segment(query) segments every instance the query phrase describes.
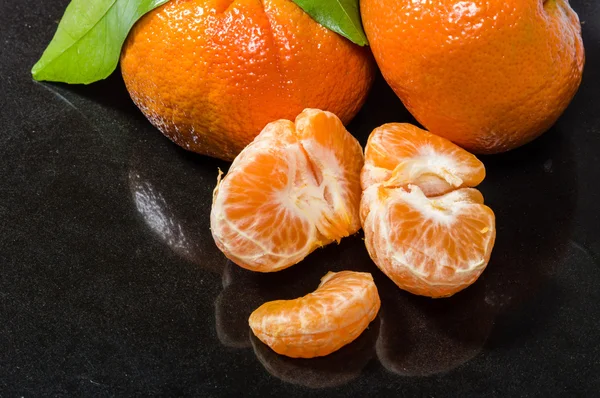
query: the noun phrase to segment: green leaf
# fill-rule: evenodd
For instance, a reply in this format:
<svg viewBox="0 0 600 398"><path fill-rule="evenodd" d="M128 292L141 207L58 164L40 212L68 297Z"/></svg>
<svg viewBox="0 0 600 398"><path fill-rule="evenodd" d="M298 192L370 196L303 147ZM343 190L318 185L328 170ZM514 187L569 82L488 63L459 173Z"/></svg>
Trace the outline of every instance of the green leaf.
<svg viewBox="0 0 600 398"><path fill-rule="evenodd" d="M169 0L72 0L59 24L54 37L40 59L32 68L32 75L35 80L55 81L75 84L79 83L88 84L106 78L116 69L119 59L122 46L131 28L139 18L149 11L167 2Z"/></svg>
<svg viewBox="0 0 600 398"><path fill-rule="evenodd" d="M356 44L363 46L368 44L368 42L361 23L359 8L359 0L293 0L296 4L311 16L316 21L327 28L345 37Z"/></svg>

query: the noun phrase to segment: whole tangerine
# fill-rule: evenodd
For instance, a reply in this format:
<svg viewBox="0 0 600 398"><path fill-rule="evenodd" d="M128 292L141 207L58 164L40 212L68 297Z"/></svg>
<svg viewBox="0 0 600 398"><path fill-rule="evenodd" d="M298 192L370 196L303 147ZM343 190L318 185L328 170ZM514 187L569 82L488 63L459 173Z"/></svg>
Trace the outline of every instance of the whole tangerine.
<svg viewBox="0 0 600 398"><path fill-rule="evenodd" d="M191 151L231 161L271 120L294 119L304 108L318 108L335 113L344 123L348 123L362 106L373 79L374 63L368 49L360 47L321 25L290 0L173 0L142 17L131 31L122 51L121 68L124 81L133 100L151 122L174 142Z"/></svg>
<svg viewBox="0 0 600 398"><path fill-rule="evenodd" d="M566 0L445 0L427 1L393 0L361 0L360 5L364 27L376 60L386 80L415 118L432 133L442 136L475 153L495 153L510 150L534 139L552 126L569 104L580 84L584 62L584 50L579 19Z"/></svg>

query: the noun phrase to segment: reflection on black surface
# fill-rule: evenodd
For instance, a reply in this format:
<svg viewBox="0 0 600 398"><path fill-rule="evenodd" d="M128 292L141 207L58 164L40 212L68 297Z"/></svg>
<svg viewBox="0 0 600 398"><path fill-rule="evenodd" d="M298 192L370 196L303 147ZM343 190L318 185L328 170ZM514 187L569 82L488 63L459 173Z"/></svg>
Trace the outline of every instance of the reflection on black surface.
<svg viewBox="0 0 600 398"><path fill-rule="evenodd" d="M344 270L351 270L363 272L378 272L368 257L360 235L356 235L342 241L340 245L334 244L313 253L304 261L288 269L279 272L266 274L257 273L246 270L229 261L223 271L223 290L215 302L215 312L217 335L221 343L226 346L241 348L249 346L252 342L257 357L270 373L284 381L313 388L341 385L357 376L375 353L375 342L379 332L378 319L371 323L366 331L354 342L327 357L312 359L293 359L278 355L253 336L248 325L248 318L253 311L265 302L278 299L291 299L300 297L316 289L321 278L329 271L338 272Z"/></svg>
<svg viewBox="0 0 600 398"><path fill-rule="evenodd" d="M148 138L154 142L139 141L133 149L130 157L129 186L135 208L148 226L160 239L176 253L187 260L196 264L207 270L220 273L225 263L215 246L210 233L209 217L212 198L212 191L215 185L218 167L225 168L225 164L197 155L185 152L169 142L157 132L155 136ZM172 152L167 156L164 152Z"/></svg>
<svg viewBox="0 0 600 398"><path fill-rule="evenodd" d="M488 268L474 285L451 298L435 300L414 296L402 291L380 272L369 258L360 234L316 251L300 263L286 270L270 274L253 273L226 261L215 247L209 229L210 204L218 166L224 168L225 164L180 150L158 134L148 139L159 140L150 145L143 141L133 148L130 164L129 185L135 207L153 233L180 256L211 271L222 273L223 290L215 301L215 321L218 339L224 346L248 349L251 342L260 361L270 373L285 381L315 388L342 384L358 375L375 350L380 361L387 370L408 377L421 377L446 372L466 363L487 347L509 343L516 333L529 333L520 329L507 333L507 326L497 323L504 315L520 308L552 277L565 254L576 196L575 163L571 155L568 135L555 129L532 143L506 154L481 157L487 168L487 177L480 188L497 218L497 240ZM266 301L300 297L314 290L327 271L353 270L372 273L382 297L381 324L375 338L365 338L365 348L348 348L357 359L343 359L354 364L340 373L337 358L347 354L307 361L290 359L278 355L249 335L248 318L251 312ZM370 119L357 117L353 123L354 133L364 142L372 127ZM380 118L389 118L390 107L380 106ZM364 347L357 342L354 347Z"/></svg>
<svg viewBox="0 0 600 398"><path fill-rule="evenodd" d="M494 323L495 311L486 304L484 286L478 283L464 291L446 299L431 299L412 295L401 291L391 283L379 283L382 296L382 308L380 312L381 324L377 347L377 354L380 361L387 370L403 376L426 376L451 370L473 358L481 351Z"/></svg>
<svg viewBox="0 0 600 398"><path fill-rule="evenodd" d="M301 263L281 272L263 274L254 272L241 268L231 261L227 261L222 274L223 290L215 301L215 313L217 336L223 345L231 347L245 347L250 345L248 338L248 318L253 311L265 302L280 299L291 299L300 297L316 289L319 283L320 278L330 270L335 272L343 270L338 267L328 267L326 262L309 264ZM324 250L320 250L309 258L318 257L325 258L333 254L330 248Z"/></svg>
<svg viewBox="0 0 600 398"><path fill-rule="evenodd" d="M377 344L378 358L389 371L409 376L422 376L447 371L467 361L481 351L492 330L496 318L522 307L555 272L564 257L577 195L576 188L575 161L571 152L570 133L559 125L531 143L505 154L479 157L486 165L487 176L480 188L488 205L494 210L497 220L497 240L488 267L476 283L452 298L436 300L416 297L401 291L378 271L373 271L382 300L380 337ZM371 130L384 122L415 122L379 75L368 102L348 128L364 145ZM529 333L524 329L507 334L501 325L496 332L494 341L509 339L515 333Z"/></svg>
<svg viewBox="0 0 600 398"><path fill-rule="evenodd" d="M193 256L194 248L192 243L184 232L180 222L174 215L165 200L162 194L148 181L143 180L139 174L132 172L128 175L135 205L137 210L143 217L149 227L169 246L175 251L188 259Z"/></svg>
<svg viewBox="0 0 600 398"><path fill-rule="evenodd" d="M244 270L231 261L227 261L224 267L222 275L223 289L215 301L215 324L218 338L223 345L236 348L250 347L250 343L248 339L248 318L253 311L266 301L264 297L264 292L258 286L256 282L256 277L260 274L254 274L250 271Z"/></svg>
<svg viewBox="0 0 600 398"><path fill-rule="evenodd" d="M375 354L374 346L379 332L379 321L377 317L369 326L356 340L337 351L327 356L308 359L291 358L277 354L249 331L251 344L258 359L268 372L272 375L283 381L311 388L321 388L339 386L345 384L358 376L370 360Z"/></svg>
<svg viewBox="0 0 600 398"><path fill-rule="evenodd" d="M497 219L497 239L488 268L474 285L450 298L434 300L410 295L404 292L394 292L395 287L386 281L379 282L378 286L382 294L381 331L377 346L378 357L386 369L405 376L425 376L448 371L475 357L483 348L499 317L517 309L537 292L556 271L565 253L570 232L570 221L575 202L574 162L569 153L569 142L557 131L551 131L537 141L510 153L482 158L486 166L488 175L481 188L487 203L495 212ZM512 330L508 334L502 325L496 332L495 344L519 333L528 333L528 330Z"/></svg>
<svg viewBox="0 0 600 398"><path fill-rule="evenodd" d="M231 261L227 261L222 274L223 290L215 300L215 322L218 338L223 345L236 348L250 347L248 336L248 318L253 311L265 302L270 300L266 298L273 289L260 287L259 281L264 275L252 272L241 268Z"/></svg>
<svg viewBox="0 0 600 398"><path fill-rule="evenodd" d="M215 302L215 321L217 333L220 342L224 345L230 347L239 348L250 347L250 342L248 336L249 331L248 318L252 312L266 301L263 294L256 284L251 279L237 278L233 275L240 268L229 260L225 266L223 273L223 290L219 295Z"/></svg>
<svg viewBox="0 0 600 398"><path fill-rule="evenodd" d="M497 239L490 263L479 282L486 285L486 300L500 311L506 311L534 295L539 287L555 274L564 254L571 233L573 213L577 196L576 187L575 160L570 150L570 144L567 132L559 131L555 128L530 144L506 154L482 157L488 174L481 188L487 203L495 212L497 220Z"/></svg>

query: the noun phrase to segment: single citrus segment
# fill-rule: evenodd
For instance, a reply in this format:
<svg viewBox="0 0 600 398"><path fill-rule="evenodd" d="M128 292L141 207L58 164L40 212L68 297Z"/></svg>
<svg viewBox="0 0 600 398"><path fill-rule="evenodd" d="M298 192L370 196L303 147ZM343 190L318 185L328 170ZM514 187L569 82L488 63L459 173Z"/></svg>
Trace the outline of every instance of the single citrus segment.
<svg viewBox="0 0 600 398"><path fill-rule="evenodd" d="M361 193L360 173L363 163L362 150L359 143L344 127L342 123L334 114L314 109L308 109L299 114L295 121L281 120L268 124L252 143L245 148L233 162L226 177L219 181L214 192L211 213L211 230L216 244L223 253L238 265L251 270L265 272L277 271L297 263L317 248L357 232L361 227L358 213Z"/></svg>
<svg viewBox="0 0 600 398"><path fill-rule="evenodd" d="M375 183L384 183L388 185L412 183L418 185L426 195L431 196L439 195L461 187L475 187L485 178L485 167L476 157L447 140L407 123L389 123L376 128L369 137L365 152L365 165L361 173L361 182L363 190Z"/></svg>
<svg viewBox="0 0 600 398"><path fill-rule="evenodd" d="M369 188L365 193L364 204L369 207L363 226L365 233L365 243L372 258L381 270L401 288L415 294L433 297L443 297L452 295L473 283L485 269L490 257L495 238L494 213L484 204L480 192L471 188L462 188L438 197L427 198L418 186L410 185L406 188L387 188L380 185Z"/></svg>
<svg viewBox="0 0 600 398"><path fill-rule="evenodd" d="M364 189L361 202L361 219L367 248L371 257L378 267L401 288L415 294L436 297L450 296L473 283L487 266L495 240L495 216L491 209L484 205L483 197L478 190L471 188L483 180L485 173L483 164L472 155L446 140L409 125L389 124L374 130L367 144L365 164L361 176Z"/></svg>
<svg viewBox="0 0 600 398"><path fill-rule="evenodd" d="M343 271L336 273L330 272L323 277L319 286L315 291L303 297L292 300L278 300L265 303L253 312L249 319L249 324L254 334L277 353L296 358L310 358L328 355L355 340L375 318L380 308L380 298L371 274L351 271Z"/></svg>

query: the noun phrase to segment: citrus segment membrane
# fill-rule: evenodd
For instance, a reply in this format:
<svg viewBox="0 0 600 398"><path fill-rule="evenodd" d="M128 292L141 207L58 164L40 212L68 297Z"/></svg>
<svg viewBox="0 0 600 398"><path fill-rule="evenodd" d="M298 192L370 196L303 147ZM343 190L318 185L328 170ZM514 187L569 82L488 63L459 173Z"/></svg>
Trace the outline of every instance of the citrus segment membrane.
<svg viewBox="0 0 600 398"><path fill-rule="evenodd" d="M217 246L236 264L254 271L269 272L286 268L300 261L315 249L357 232L360 227L358 212L360 200L360 173L363 163L362 149L356 139L348 133L339 119L329 112L307 109L296 118L295 124L289 121L281 120L268 124L252 143L246 147L234 161L226 177L219 181L214 193L211 214L211 230Z"/></svg>
<svg viewBox="0 0 600 398"><path fill-rule="evenodd" d="M376 183L385 183L391 186L410 183L419 185L425 194L429 196L439 195L458 188L477 186L485 177L485 169L483 164L473 155L445 139L437 136L410 124L390 123L376 128L369 137L365 152L365 165L361 174L362 189Z"/></svg>
<svg viewBox="0 0 600 398"><path fill-rule="evenodd" d="M368 140L365 157L365 165L361 173L362 194L360 216L365 236L365 243L371 257L378 267L401 288L415 294L433 297L447 297L465 288L478 278L488 264L496 236L494 212L484 204L483 197L479 191L471 187L478 185L485 177L485 166L474 156L449 141L411 125L393 123L384 125L374 130Z"/></svg>
<svg viewBox="0 0 600 398"><path fill-rule="evenodd" d="M323 277L319 286L315 291L303 297L291 300L278 300L265 303L252 313L249 319L249 324L254 334L277 353L296 358L309 358L327 355L337 350L356 339L376 317L380 307L380 298L371 274L351 271L343 271L338 273L330 272Z"/></svg>

